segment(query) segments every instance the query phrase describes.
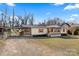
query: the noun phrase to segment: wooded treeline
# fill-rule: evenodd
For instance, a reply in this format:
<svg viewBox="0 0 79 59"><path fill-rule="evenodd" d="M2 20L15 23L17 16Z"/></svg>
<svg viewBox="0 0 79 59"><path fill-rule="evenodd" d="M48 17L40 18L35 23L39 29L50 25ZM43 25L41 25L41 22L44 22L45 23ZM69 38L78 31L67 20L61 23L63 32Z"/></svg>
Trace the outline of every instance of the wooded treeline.
<svg viewBox="0 0 79 59"><path fill-rule="evenodd" d="M7 26L12 27L24 25L28 25L26 24L31 25L33 25L34 21L34 18L33 14L28 13L30 14L28 14L25 12L24 16L17 16L14 9L13 10L12 16L9 16L8 13L7 9L3 9L5 10L1 10L0 17L1 15L0 20L0 26L7 27Z"/></svg>
<svg viewBox="0 0 79 59"><path fill-rule="evenodd" d="M34 24L35 18L34 20L34 15L30 13L26 13L26 10L24 10L24 14L25 13L23 17L23 15L21 16L16 15L15 10L16 9L13 9L12 14L12 16L9 16L8 13L7 7L6 9L0 10L1 11L0 16L0 26L7 27L18 27L24 25L36 25ZM61 24L66 22L60 18L56 17L52 18L54 19L50 18L49 18L45 20L40 23L40 21L37 25L41 26L40 25L46 26L44 25L61 25ZM46 20L47 20L47 21L46 22Z"/></svg>

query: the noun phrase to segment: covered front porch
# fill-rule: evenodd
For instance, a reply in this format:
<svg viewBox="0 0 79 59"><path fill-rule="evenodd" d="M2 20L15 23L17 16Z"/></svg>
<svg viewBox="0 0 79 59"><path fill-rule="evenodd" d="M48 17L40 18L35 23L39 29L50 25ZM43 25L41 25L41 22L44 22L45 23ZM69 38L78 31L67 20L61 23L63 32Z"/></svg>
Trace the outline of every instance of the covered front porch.
<svg viewBox="0 0 79 59"><path fill-rule="evenodd" d="M11 29L11 36L27 36L31 35L31 28L29 27L24 28L26 27L16 27L18 28Z"/></svg>
<svg viewBox="0 0 79 59"><path fill-rule="evenodd" d="M58 26L54 27L56 26L51 26L47 28L48 36L51 37L56 37L54 36L58 37L56 36L61 36L61 28Z"/></svg>

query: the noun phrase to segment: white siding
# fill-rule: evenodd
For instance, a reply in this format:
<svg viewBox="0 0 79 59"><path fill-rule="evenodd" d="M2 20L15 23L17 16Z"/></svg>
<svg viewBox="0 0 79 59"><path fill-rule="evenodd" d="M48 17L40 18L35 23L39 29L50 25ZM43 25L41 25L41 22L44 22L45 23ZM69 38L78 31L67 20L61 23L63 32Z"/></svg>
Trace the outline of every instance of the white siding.
<svg viewBox="0 0 79 59"><path fill-rule="evenodd" d="M61 33L67 33L67 31L69 27L67 25L63 25L61 29ZM65 31L63 31L64 28Z"/></svg>
<svg viewBox="0 0 79 59"><path fill-rule="evenodd" d="M39 28L31 28L31 34L34 35L40 35L47 34L47 28L42 28L43 30L43 32L39 32Z"/></svg>
<svg viewBox="0 0 79 59"><path fill-rule="evenodd" d="M67 33L67 29L65 28L61 28L61 33ZM63 32L63 30L64 30L64 31Z"/></svg>

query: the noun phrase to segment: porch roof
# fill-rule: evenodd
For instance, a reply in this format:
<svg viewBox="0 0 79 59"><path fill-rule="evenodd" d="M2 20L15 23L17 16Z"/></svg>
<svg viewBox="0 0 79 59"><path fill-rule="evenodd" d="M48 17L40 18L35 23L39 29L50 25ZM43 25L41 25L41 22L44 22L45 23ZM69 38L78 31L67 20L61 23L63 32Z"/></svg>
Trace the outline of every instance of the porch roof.
<svg viewBox="0 0 79 59"><path fill-rule="evenodd" d="M20 27L14 27L17 28L46 28L46 26L39 26L35 25L33 26L27 25L23 25Z"/></svg>
<svg viewBox="0 0 79 59"><path fill-rule="evenodd" d="M49 25L51 26L47 26L48 29L50 27L55 28L61 28L61 26L55 25Z"/></svg>
<svg viewBox="0 0 79 59"><path fill-rule="evenodd" d="M28 27L33 28L46 28L46 26L42 26L32 25L34 26L28 25L22 25L22 27L26 27L24 28Z"/></svg>

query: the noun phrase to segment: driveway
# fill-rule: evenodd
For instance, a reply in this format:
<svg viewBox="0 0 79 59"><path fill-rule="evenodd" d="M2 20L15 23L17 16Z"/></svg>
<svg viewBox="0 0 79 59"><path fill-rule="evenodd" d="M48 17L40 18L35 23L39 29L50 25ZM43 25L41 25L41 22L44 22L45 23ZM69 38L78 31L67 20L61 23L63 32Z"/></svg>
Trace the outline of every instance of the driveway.
<svg viewBox="0 0 79 59"><path fill-rule="evenodd" d="M3 55L8 56L46 56L57 55L61 55L63 54L59 51L57 51L53 49L51 49L44 45L40 42L38 41L40 40L30 39L7 39L5 42L5 44L2 48L0 55L1 55L5 56Z"/></svg>

